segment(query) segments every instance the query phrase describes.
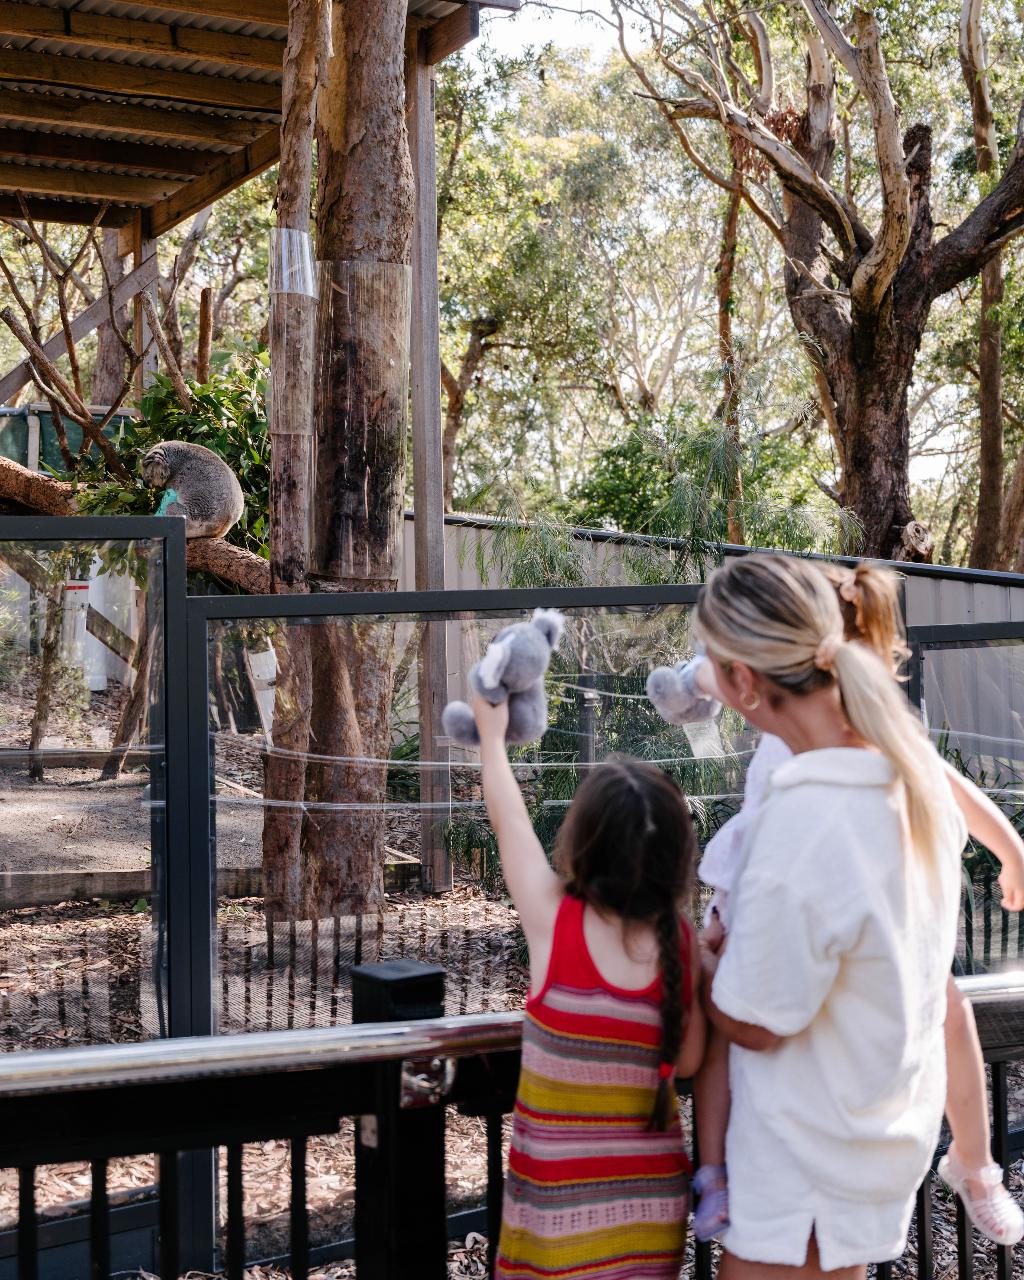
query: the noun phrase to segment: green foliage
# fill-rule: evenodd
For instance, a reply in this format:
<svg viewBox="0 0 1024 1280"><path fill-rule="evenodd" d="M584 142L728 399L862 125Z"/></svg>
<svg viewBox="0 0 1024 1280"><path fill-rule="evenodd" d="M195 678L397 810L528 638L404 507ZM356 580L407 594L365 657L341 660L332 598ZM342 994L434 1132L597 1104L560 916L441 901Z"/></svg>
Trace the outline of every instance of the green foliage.
<svg viewBox="0 0 1024 1280"><path fill-rule="evenodd" d="M237 475L247 502L241 521L228 533L226 540L264 557L268 555L270 444L266 413L266 394L269 359L266 351L237 350L218 355L207 384L188 383L194 400L191 411L183 410L171 380L159 373L139 405L141 419L124 419L113 436L119 455L135 477L130 485L111 479L98 455L93 450L76 478L79 507L83 512L98 514L153 514L159 504L161 493L148 489L142 482L139 465L146 450L165 440L180 440L205 446L222 458Z"/></svg>

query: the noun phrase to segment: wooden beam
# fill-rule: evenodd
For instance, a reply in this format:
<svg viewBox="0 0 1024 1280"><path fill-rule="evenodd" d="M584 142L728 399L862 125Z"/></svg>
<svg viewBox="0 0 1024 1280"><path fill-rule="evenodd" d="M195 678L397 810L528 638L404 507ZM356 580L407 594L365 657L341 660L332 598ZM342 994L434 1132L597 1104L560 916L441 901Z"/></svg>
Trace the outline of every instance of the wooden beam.
<svg viewBox="0 0 1024 1280"><path fill-rule="evenodd" d="M427 65L434 65L479 37L480 27L479 4L470 3L441 19L427 30L427 41L425 58Z"/></svg>
<svg viewBox="0 0 1024 1280"><path fill-rule="evenodd" d="M0 49L0 80L30 82L94 92L167 99L175 102L231 108L250 111L279 112L281 103L280 85L232 79L224 76L204 75L112 61L33 53L20 49Z"/></svg>
<svg viewBox="0 0 1024 1280"><path fill-rule="evenodd" d="M0 157L38 160L57 160L86 165L102 165L120 169L194 176L206 172L218 158L219 153L198 151L175 147L99 140L71 135L31 130L0 129Z"/></svg>
<svg viewBox="0 0 1024 1280"><path fill-rule="evenodd" d="M147 8L180 14L209 16L241 22L267 25L288 29L288 0L244 0L240 5L239 0L154 0L147 3Z"/></svg>
<svg viewBox="0 0 1024 1280"><path fill-rule="evenodd" d="M103 208L101 204L28 197L26 201L30 215L38 224L47 222L89 226ZM110 206L101 218L99 225L120 228L131 222L133 210L124 206ZM16 197L0 193L0 218L10 218L21 219L24 215L21 204Z"/></svg>
<svg viewBox="0 0 1024 1280"><path fill-rule="evenodd" d="M0 5L0 35L44 39L50 42L66 42L91 47L161 54L271 70L281 70L284 44L276 40L241 36L229 33L112 16L1 0Z"/></svg>
<svg viewBox="0 0 1024 1280"><path fill-rule="evenodd" d="M172 196L147 209L145 217L149 233L154 237L162 234L221 196L235 189L277 162L280 151L280 130L274 127L251 145L231 154L205 174L182 187Z"/></svg>
<svg viewBox="0 0 1024 1280"><path fill-rule="evenodd" d="M0 190L37 195L48 195L87 198L100 202L115 201L136 206L166 199L181 188L181 183L169 178L147 178L107 174L102 172L23 165L0 162Z"/></svg>
<svg viewBox="0 0 1024 1280"><path fill-rule="evenodd" d="M145 261L142 266L125 276L114 288L113 295L115 310L125 306L141 289L151 286L157 278L158 264L154 257ZM106 296L102 297L72 319L70 328L74 342L80 341L110 317ZM0 404L8 403L11 397L31 380L33 375L28 361L23 361L0 379ZM55 362L66 354L67 348L63 327L42 346L47 358ZM20 209L13 216L22 217ZM132 211L123 211L129 218ZM31 202L28 209L33 212Z"/></svg>
<svg viewBox="0 0 1024 1280"><path fill-rule="evenodd" d="M129 133L184 142L197 142L243 146L252 142L266 130L263 123L197 113L64 96L17 92L0 89L0 118L24 123L68 125L77 129L97 129L103 132Z"/></svg>

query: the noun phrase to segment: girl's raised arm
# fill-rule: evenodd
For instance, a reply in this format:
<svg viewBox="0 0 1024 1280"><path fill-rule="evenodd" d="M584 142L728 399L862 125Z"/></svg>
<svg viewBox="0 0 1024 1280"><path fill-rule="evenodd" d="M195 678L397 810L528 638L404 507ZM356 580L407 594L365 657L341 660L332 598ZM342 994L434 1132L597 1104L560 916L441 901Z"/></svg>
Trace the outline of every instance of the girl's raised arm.
<svg viewBox="0 0 1024 1280"><path fill-rule="evenodd" d="M1006 910L1024 910L1024 842L1002 812L977 786L955 770L948 762L944 762L954 797L963 815L970 835L994 854L1003 866L998 878L1002 891L1002 905Z"/></svg>
<svg viewBox="0 0 1024 1280"><path fill-rule="evenodd" d="M481 742L482 779L484 800L497 840L504 879L520 918L531 956L531 965L549 950L555 919L564 891L560 880L550 865L534 830L519 787L508 760L505 738L508 716L507 702L494 706L478 695L472 703ZM545 957L540 979L547 968Z"/></svg>

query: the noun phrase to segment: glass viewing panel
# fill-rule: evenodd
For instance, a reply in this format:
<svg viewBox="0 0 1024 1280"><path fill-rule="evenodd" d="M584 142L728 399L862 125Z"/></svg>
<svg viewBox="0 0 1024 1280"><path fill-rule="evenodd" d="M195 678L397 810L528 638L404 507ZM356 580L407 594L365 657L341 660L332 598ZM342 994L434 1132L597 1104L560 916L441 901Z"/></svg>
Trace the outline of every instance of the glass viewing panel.
<svg viewBox="0 0 1024 1280"><path fill-rule="evenodd" d="M1019 832L1024 833L1024 641L980 641L947 648L925 648L922 657L922 700L925 719L932 738L943 757L989 795ZM965 855L963 907L957 959L961 972L982 973L1024 967L1024 932L1021 914L1003 912L1000 905L999 863L991 853L972 842Z"/></svg>
<svg viewBox="0 0 1024 1280"><path fill-rule="evenodd" d="M349 971L356 964L405 956L440 964L446 969L448 1014L520 1008L525 990L524 948L515 915L503 894L497 852L480 796L478 752L450 744L437 722L432 741L421 736L421 685L440 690L435 706L466 694L465 674L501 628L529 614L475 614L212 622L208 634L216 854L218 1028L222 1032L330 1025L351 1020ZM706 836L737 808L751 733L738 717L684 729L664 724L643 695L649 668L692 653L687 606L568 610L565 636L547 674L550 725L540 745L517 749L514 758L537 832L549 849L583 771L616 752L654 760L674 774L692 797L699 830ZM455 867L455 894L432 898L420 892L439 849L449 851ZM359 887L370 883L376 903L360 902Z"/></svg>
<svg viewBox="0 0 1024 1280"><path fill-rule="evenodd" d="M351 1021L350 976L353 965L403 957L438 964L446 970L446 1012L451 1015L521 1008L527 985L525 945L501 882L497 852L481 798L478 751L449 744L437 722L432 738L421 731L421 686L430 691L438 716L447 699L466 696L466 674L501 628L530 617L528 611L211 622L207 631L216 851L216 1023L222 1033L344 1024ZM698 828L705 837L737 808L753 735L738 716L684 729L664 724L643 694L649 669L692 654L688 607L676 605L622 609L567 609L565 635L546 676L550 726L539 745L515 749L513 758L538 835L549 850L583 772L616 752L657 761L677 777L692 797ZM351 1231L352 1200L337 1189L351 1186L351 1135L311 1143L309 1193L313 1244L339 1239ZM275 1173L284 1151L246 1148L246 1184L264 1188L265 1214L249 1228L248 1256L270 1256L286 1247L287 1180ZM448 1112L450 1211L482 1202L485 1172L482 1121ZM450 852L454 865L455 892L432 897L421 892L438 849ZM363 906L349 896L359 883L373 883L380 900Z"/></svg>
<svg viewBox="0 0 1024 1280"><path fill-rule="evenodd" d="M0 541L0 1047L3 1051L150 1039L166 1033L165 934L160 900L164 859L163 542L159 540L72 543Z"/></svg>

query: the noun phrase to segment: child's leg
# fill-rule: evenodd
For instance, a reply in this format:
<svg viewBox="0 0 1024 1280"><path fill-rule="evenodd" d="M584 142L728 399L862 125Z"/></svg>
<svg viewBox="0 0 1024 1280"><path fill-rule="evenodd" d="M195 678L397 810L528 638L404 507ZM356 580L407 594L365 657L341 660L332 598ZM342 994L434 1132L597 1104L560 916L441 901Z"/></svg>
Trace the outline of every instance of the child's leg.
<svg viewBox="0 0 1024 1280"><path fill-rule="evenodd" d="M953 1137L956 1157L960 1164L974 1171L992 1163L985 1068L972 1009L951 977L948 984L945 1028L945 1043L947 1070L946 1114Z"/></svg>
<svg viewBox="0 0 1024 1280"><path fill-rule="evenodd" d="M1001 1171L991 1156L986 1080L982 1053L971 1006L950 977L945 1032L947 1079L946 1112L953 1138L950 1150L940 1163L939 1174L960 1194L969 1217L986 1236L1000 1244L1016 1244L1024 1235L1024 1216L1002 1184Z"/></svg>
<svg viewBox="0 0 1024 1280"><path fill-rule="evenodd" d="M728 1188L725 1164L725 1142L730 1110L728 1067L729 1042L716 1029L710 1028L704 1061L694 1080L694 1104L700 1166L694 1181L694 1186L700 1197L694 1216L694 1234L699 1241L712 1240L729 1222Z"/></svg>

